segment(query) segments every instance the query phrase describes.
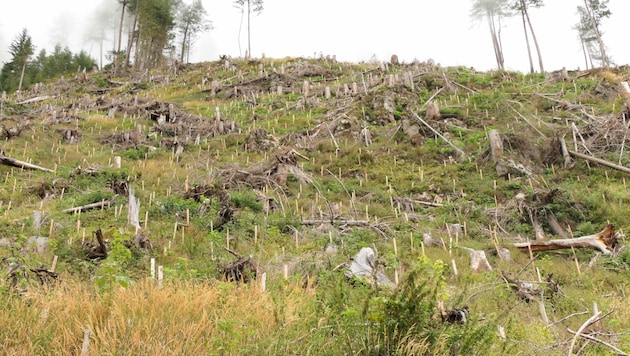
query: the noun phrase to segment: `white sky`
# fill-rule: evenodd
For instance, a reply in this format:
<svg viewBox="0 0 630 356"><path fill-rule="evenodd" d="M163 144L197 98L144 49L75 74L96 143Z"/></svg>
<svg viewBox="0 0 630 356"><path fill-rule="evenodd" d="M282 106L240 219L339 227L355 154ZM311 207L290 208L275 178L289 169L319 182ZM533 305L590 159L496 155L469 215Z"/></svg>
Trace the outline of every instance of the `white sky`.
<svg viewBox="0 0 630 356"><path fill-rule="evenodd" d="M252 51L255 58L264 54L268 57L335 55L342 61L368 61L374 57L380 60L389 60L392 54L397 54L401 61L426 60L430 58L445 66L465 65L484 71L496 67L489 33L485 22L473 23L469 15L472 0L390 0L386 1L364 0L265 0L263 14L252 18ZM8 45L25 26L33 38L37 53L44 48L50 51L58 42L76 52L82 48L98 59L99 52L96 44L83 42L88 26L98 5L117 3L117 0L21 0L14 2L4 0L0 7L0 61L9 61ZM530 14L540 45L546 70L584 68L584 61L576 31L571 28L578 22L576 7L583 4L583 0L548 0L542 9L532 10ZM201 36L195 45L191 58L193 62L216 60L221 55L240 56L238 38L240 12L232 6L233 0L202 0L215 29ZM628 28L623 16L630 13L630 0L610 0L609 7L613 15L603 21L604 39L610 56L617 65L630 64L630 49L627 38ZM506 69L526 71L529 68L521 20L516 17L503 24L502 35ZM242 55L247 47L246 24L244 20L241 41ZM106 30L114 38L115 28ZM110 21L117 23L116 13Z"/></svg>

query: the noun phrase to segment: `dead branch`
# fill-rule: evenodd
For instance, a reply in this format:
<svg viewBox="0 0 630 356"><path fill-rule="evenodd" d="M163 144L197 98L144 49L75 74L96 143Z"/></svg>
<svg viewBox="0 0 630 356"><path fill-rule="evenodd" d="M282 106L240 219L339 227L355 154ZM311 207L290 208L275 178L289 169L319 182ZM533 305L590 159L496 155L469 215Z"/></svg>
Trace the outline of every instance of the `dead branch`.
<svg viewBox="0 0 630 356"><path fill-rule="evenodd" d="M528 303L533 300L539 300L543 295L543 290L534 286L534 283L522 281L516 278L510 278L503 270L501 273L502 277L512 290L514 290L517 295L526 302Z"/></svg>
<svg viewBox="0 0 630 356"><path fill-rule="evenodd" d="M592 317L586 320L574 334L576 334L575 335L572 340L570 345L568 355L573 355L573 348L578 338L584 331L587 327L595 322L599 317L601 313L601 311L597 311Z"/></svg>
<svg viewBox="0 0 630 356"><path fill-rule="evenodd" d="M600 251L604 254L611 254L617 243L617 236L615 232L613 224L609 224L605 229L598 233L590 235L575 238L548 240L539 240L513 244L522 252L529 253L530 248L532 252L576 248L592 248Z"/></svg>
<svg viewBox="0 0 630 356"><path fill-rule="evenodd" d="M582 334L584 333L579 334L576 332L568 328L567 327L567 331L575 335L575 337L579 336L589 340L597 342L612 349L615 353L619 355L628 356L629 354L623 351L611 344L595 337L589 334Z"/></svg>
<svg viewBox="0 0 630 356"><path fill-rule="evenodd" d="M415 112L411 111L411 112L415 118L428 128L435 134L442 139L457 152L460 159L462 159L466 157L466 155L464 151L460 149L452 143L438 131L431 126L424 120L418 115Z"/></svg>

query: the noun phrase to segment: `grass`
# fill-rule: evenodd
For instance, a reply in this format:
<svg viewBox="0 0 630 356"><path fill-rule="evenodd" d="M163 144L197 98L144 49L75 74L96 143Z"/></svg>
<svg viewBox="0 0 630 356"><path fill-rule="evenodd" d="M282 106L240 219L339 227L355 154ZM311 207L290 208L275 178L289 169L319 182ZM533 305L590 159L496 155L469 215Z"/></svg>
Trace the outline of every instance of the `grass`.
<svg viewBox="0 0 630 356"><path fill-rule="evenodd" d="M569 170L536 161L527 151L548 146L548 137L571 130L565 124L587 120L579 111L554 107L558 102L546 98L586 104L589 115L619 114L623 103L616 97L593 94L599 81L615 84L627 76L623 71L598 73L559 83L540 75L498 72L480 73L466 67L429 71L419 65L391 67L390 74L416 73L413 92L408 82L390 89L384 78L365 96L361 77L379 76L377 64L334 64L311 60L287 58L232 62L244 75L242 82L258 78L261 64L268 75L284 65L289 78L303 62L325 69L325 74L298 79L279 96L274 88L261 88L253 108L242 98L209 97L200 84L203 75L238 86L241 80L220 62L192 66L174 76L171 71L157 74L170 79L140 85L141 90L129 94L129 87L113 88L107 96L120 99L130 95L172 102L204 120L212 121L218 106L222 117L237 121L239 131L217 137L201 137L198 145L190 144L179 154L159 146L161 137L152 133L155 122L143 117L80 110L78 123L44 124L46 119L33 119L30 131L3 144L4 154L57 170L54 174L0 166L0 234L17 241L13 248L1 249L0 294L1 319L0 348L8 354L79 354L86 328L91 331L90 351L95 354L364 354L368 355L447 354L566 354L572 335L593 312L594 303L609 316L587 329L623 350L630 350L630 309L625 304L630 266L627 252L596 258L593 251L546 252L533 259L511 247L513 242L534 236L528 211L514 199L520 193L543 221L551 213L577 236L597 232L610 221L621 231L629 230L625 174L579 161ZM225 183L218 172L236 166L240 171L276 160L276 151L250 152L244 148L251 131L262 127L278 140L293 135L286 145L304 155L296 165L314 180L303 184L290 174L285 184L255 189L245 183L227 192L235 218L217 230L219 203L210 199L207 205L183 197L186 187L204 184L220 187ZM127 179L139 199L142 231L153 243L152 251L124 250L99 263L85 260L81 243L93 241L92 232L100 228L108 241L134 235L136 229L128 224L125 197L117 196L114 207L71 215L60 210L114 196L106 182ZM389 278L399 277L399 288L392 291L371 287L360 281L348 281L338 267L367 245L377 250ZM418 110L442 87L435 99L452 118L430 124L470 157L456 162L453 149L422 126L423 143L412 142L402 129L412 110ZM536 269L559 283L559 294L543 302L550 326L543 321L539 303L524 303L502 280L500 270L526 281L539 281ZM229 243L230 248L246 256L251 254L267 274L267 291L261 292L259 280L248 285L223 282L219 268L234 258L222 248ZM532 176L498 177L494 164L483 157L490 127L509 137L504 157L536 166ZM56 254L59 282L42 288L32 274L19 280L20 291L12 287L8 266L48 267ZM300 108L302 80L310 80L313 94L357 81L360 93L353 97L319 98ZM138 123L150 138L138 148L128 149L99 143L106 136L135 129ZM438 300L448 308L469 306L471 323L464 325L443 324L436 316ZM23 255L19 248L34 234L50 236L48 253ZM493 271L476 272L471 268L468 253L458 245L486 251ZM303 219L326 219L333 208L343 219L368 221L373 227L346 226L341 219L319 226L302 225ZM151 257L164 267L165 280L160 288L146 277ZM83 135L77 145L62 142L56 128L78 127ZM608 347L579 340L583 355L611 352ZM496 243L511 250L512 262L502 261L490 254ZM63 193L42 199L33 188L63 186ZM423 246L424 233L446 242L447 248ZM338 118L345 120L332 134L317 126ZM35 209L45 214L43 226L36 232L31 216ZM79 166L99 169L96 176L70 174ZM445 226L457 223L466 227L460 236L449 235ZM17 117L23 109L6 103L4 116ZM358 133L366 124L373 139L368 147ZM439 204L396 205L396 198ZM62 96L49 104L69 105L77 98ZM386 110L383 98L392 96L393 113ZM113 168L113 156L122 156L122 169ZM619 152L608 152L608 160L619 160ZM559 192L547 201L543 199L552 189ZM277 207L269 212L263 198ZM527 124L510 107L531 121ZM497 337L500 326L506 338Z"/></svg>

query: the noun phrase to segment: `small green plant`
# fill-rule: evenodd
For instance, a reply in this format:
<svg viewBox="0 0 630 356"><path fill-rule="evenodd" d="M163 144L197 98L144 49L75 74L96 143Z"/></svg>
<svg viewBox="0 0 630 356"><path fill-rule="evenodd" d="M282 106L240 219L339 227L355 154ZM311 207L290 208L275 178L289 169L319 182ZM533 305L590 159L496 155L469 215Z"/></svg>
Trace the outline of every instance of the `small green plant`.
<svg viewBox="0 0 630 356"><path fill-rule="evenodd" d="M132 282L131 278L125 274L126 268L132 258L132 253L125 243L130 239L128 235L115 230L110 245L111 250L108 253L107 258L102 261L93 279L100 291L104 293L111 293L117 285L126 289Z"/></svg>

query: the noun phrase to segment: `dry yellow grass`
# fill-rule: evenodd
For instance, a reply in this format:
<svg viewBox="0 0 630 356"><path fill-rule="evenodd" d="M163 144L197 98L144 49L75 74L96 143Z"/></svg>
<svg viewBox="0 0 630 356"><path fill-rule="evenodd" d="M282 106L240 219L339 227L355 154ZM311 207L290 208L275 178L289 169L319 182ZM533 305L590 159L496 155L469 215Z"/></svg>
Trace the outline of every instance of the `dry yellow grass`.
<svg viewBox="0 0 630 356"><path fill-rule="evenodd" d="M12 297L5 301L7 313L0 313L0 324L12 326L0 333L0 347L5 353L14 355L53 354L79 354L82 346L85 329L91 331L90 353L96 355L124 354L129 355L194 355L233 354L235 350L241 350L245 353L258 352L263 353L278 332L300 319L299 314L310 300L309 294L298 287L288 287L275 292L283 302L279 309L270 292L261 292L257 286L242 286L218 282L208 283L178 282L166 283L161 287L156 287L149 281L142 281L126 289L117 289L111 295L98 293L89 285L75 281L65 281L50 289L33 291L26 297Z"/></svg>

